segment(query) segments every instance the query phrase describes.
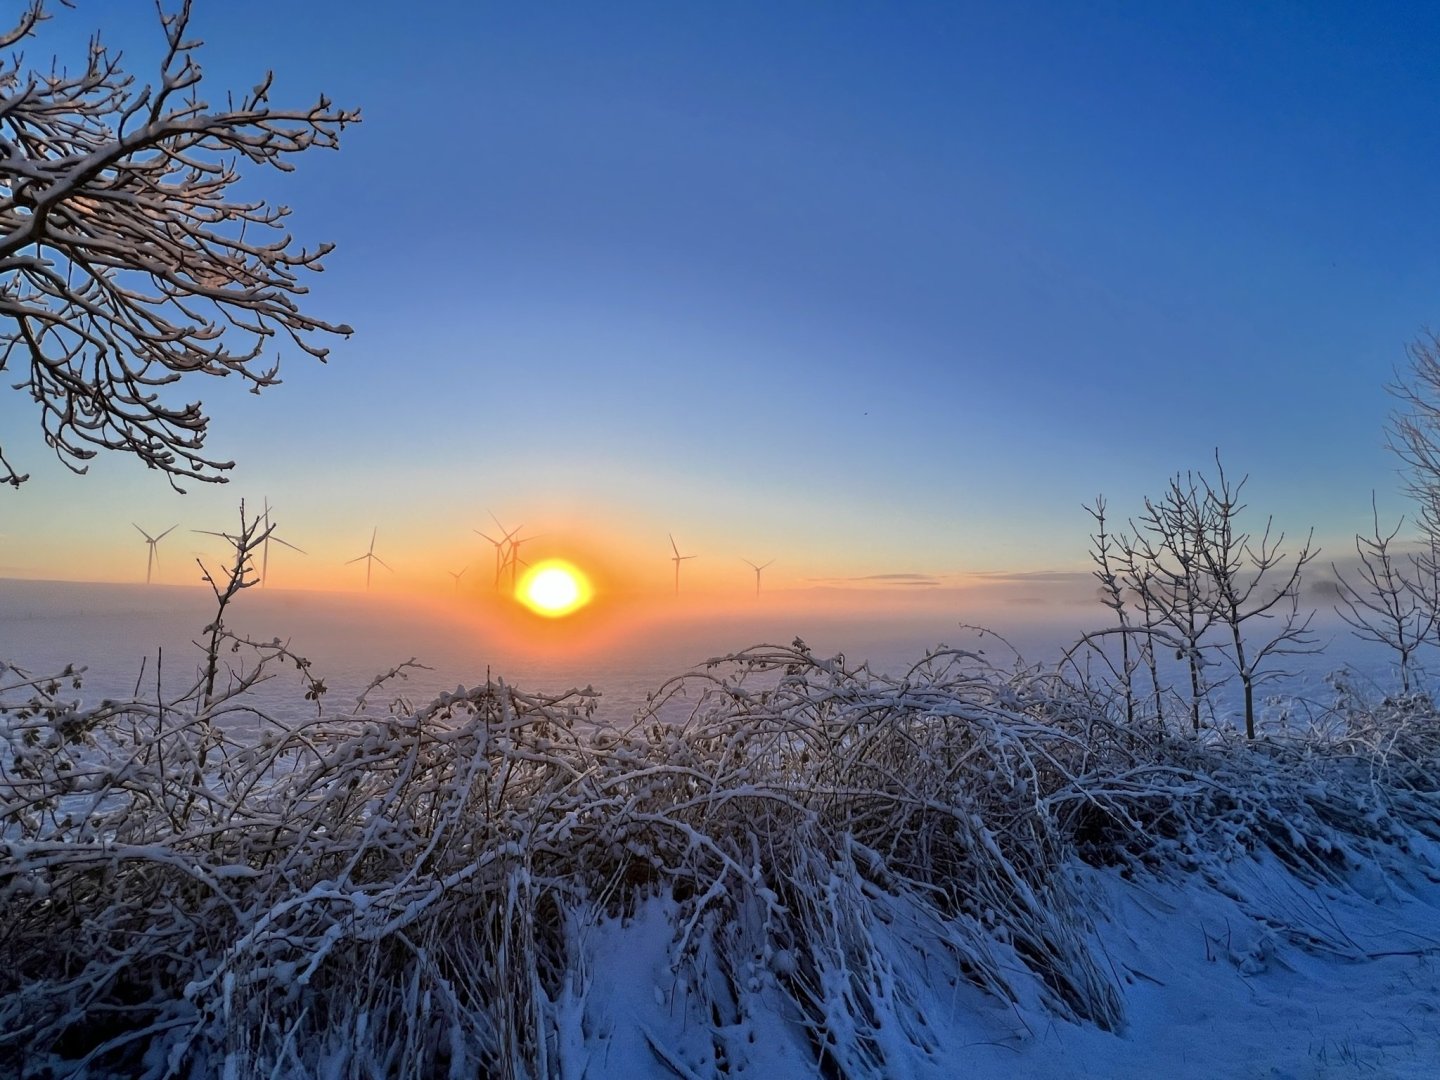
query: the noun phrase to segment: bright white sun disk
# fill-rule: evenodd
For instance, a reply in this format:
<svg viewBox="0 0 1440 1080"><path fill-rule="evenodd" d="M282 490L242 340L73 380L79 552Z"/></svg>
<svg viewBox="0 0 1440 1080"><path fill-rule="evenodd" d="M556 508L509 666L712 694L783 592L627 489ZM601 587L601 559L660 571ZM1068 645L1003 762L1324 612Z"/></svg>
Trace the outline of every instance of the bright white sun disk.
<svg viewBox="0 0 1440 1080"><path fill-rule="evenodd" d="M569 614L586 604L590 598L590 588L584 574L572 565L561 560L551 559L540 563L530 569L518 584L516 595L518 599L539 614L549 617L556 617Z"/></svg>

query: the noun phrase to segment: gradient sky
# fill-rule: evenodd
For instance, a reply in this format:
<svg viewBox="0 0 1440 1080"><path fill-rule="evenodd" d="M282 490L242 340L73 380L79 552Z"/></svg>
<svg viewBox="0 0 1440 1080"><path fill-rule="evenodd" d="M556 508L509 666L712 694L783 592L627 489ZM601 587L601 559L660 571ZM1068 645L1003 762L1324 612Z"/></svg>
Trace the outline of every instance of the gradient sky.
<svg viewBox="0 0 1440 1080"><path fill-rule="evenodd" d="M397 4L354 0L197 0L193 23L212 100L275 69L277 102L305 104L320 90L365 114L337 154L306 154L289 177L259 177L249 190L294 207L297 236L338 245L312 286L311 311L356 327L325 367L290 355L282 385L257 398L218 380L184 384L214 415L210 450L239 460L229 485L173 494L160 475L115 457L72 479L40 444L35 411L20 393L0 392L0 429L9 459L34 477L20 492L0 491L0 576L128 581L143 578L145 547L130 525L182 527L162 548L162 581L194 581L192 552L211 551L189 528L229 528L239 497L274 502L282 533L310 553L274 561L276 585L360 586L363 568L343 566L379 526L385 588L449 589L447 570L491 558L472 532L493 511L640 592L671 588L668 531L699 557L684 568L695 589L742 590L754 584L740 557L777 560L765 579L778 589L860 577L1083 569L1090 523L1080 506L1101 491L1123 515L1177 470L1206 466L1218 445L1231 471L1251 473L1250 501L1293 532L1314 525L1330 556L1367 522L1372 488L1388 514L1405 510L1384 438L1387 381L1422 327L1439 321L1440 6L1293 3L1059 4ZM147 76L160 38L149 1L80 2L26 46L30 57L77 56L95 27Z"/></svg>

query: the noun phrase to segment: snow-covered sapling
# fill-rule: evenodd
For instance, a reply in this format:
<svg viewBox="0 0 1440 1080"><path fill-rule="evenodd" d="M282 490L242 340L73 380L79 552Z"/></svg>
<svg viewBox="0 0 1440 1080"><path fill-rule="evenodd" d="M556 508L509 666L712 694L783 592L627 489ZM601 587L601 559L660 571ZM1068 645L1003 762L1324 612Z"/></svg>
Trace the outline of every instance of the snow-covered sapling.
<svg viewBox="0 0 1440 1080"><path fill-rule="evenodd" d="M1355 536L1359 566L1352 581L1332 563L1340 596L1335 611L1361 639L1384 645L1396 653L1403 693L1409 694L1412 682L1412 663L1415 652L1430 640L1437 624L1437 610L1421 584L1428 576L1423 556L1411 556L1407 561L1393 552L1391 547L1403 526L1403 517L1389 533L1382 530L1372 494L1372 534Z"/></svg>
<svg viewBox="0 0 1440 1080"><path fill-rule="evenodd" d="M1320 553L1313 545L1313 530L1291 560L1282 549L1284 533L1273 535L1273 519L1267 518L1262 532L1257 537L1243 530L1238 522L1246 506L1240 501L1247 477L1232 485L1216 452L1216 480L1202 478L1204 511L1197 539L1197 552L1213 606L1214 616L1229 638L1225 654L1243 686L1246 738L1256 737L1254 686L1278 673L1267 665L1273 657L1315 652L1315 643L1308 631L1314 612L1301 615L1298 605L1303 568Z"/></svg>

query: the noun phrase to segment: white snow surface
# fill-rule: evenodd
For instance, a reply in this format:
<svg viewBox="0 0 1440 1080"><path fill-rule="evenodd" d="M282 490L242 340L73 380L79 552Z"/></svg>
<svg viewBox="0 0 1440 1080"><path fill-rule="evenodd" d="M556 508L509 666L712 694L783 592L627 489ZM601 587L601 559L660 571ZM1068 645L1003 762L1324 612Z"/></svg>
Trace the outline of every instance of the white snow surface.
<svg viewBox="0 0 1440 1080"><path fill-rule="evenodd" d="M927 1049L917 1047L911 1030L885 1040L884 1077L1091 1080L1126 1078L1309 1080L1345 1077L1434 1078L1440 1070L1440 886L1419 876L1402 881L1359 870L1374 899L1336 890L1307 888L1272 859L1236 861L1224 879L1128 880L1115 871L1071 865L1074 883L1091 904L1092 938L1122 989L1125 1020L1117 1033L1058 1018L1033 999L1010 1007L968 985L922 938L896 929L890 962L922 1021ZM562 1044L563 1076L656 1078L716 1076L722 1064L736 1077L817 1076L816 1058L767 977L757 977L728 1018L696 1016L690 1008L686 982L670 964L673 907L654 899L626 920L598 919L575 931L587 961L559 1009L568 1036Z"/></svg>

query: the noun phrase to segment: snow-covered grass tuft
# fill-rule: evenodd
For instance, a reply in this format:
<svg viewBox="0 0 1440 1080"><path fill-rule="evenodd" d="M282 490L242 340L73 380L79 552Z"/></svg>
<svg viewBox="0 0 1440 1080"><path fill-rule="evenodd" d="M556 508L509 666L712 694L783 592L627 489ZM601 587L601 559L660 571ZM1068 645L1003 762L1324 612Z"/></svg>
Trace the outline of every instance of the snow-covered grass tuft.
<svg viewBox="0 0 1440 1080"><path fill-rule="evenodd" d="M926 1010L939 985L1111 1030L1124 1026L1123 987L1096 943L1076 859L1138 876L1198 873L1228 891L1244 890L1226 866L1268 853L1301 879L1359 893L1429 868L1440 830L1440 718L1423 697L1346 708L1312 731L1252 741L1128 727L1083 682L1034 669L998 670L981 655L941 649L897 677L813 655L803 644L753 647L665 685L627 730L596 727L590 691L527 695L499 681L446 693L417 708L402 700L340 714L322 709L324 687L288 649L219 637L258 652L257 664L220 691L213 676L182 697L81 704L79 672L48 680L0 669L0 1071L23 1075L230 1076L583 1076L599 1043L617 1044L615 988L595 983L596 927L624 922L665 928L649 1007L672 1026L634 1036L659 1072L684 1076L739 1072L757 1037L784 1040L786 1059L837 1076L899 1075L943 1052ZM311 718L285 723L251 705L248 690L276 662L300 667ZM1311 925L1290 935L1305 947L1345 953L1348 942Z"/></svg>

